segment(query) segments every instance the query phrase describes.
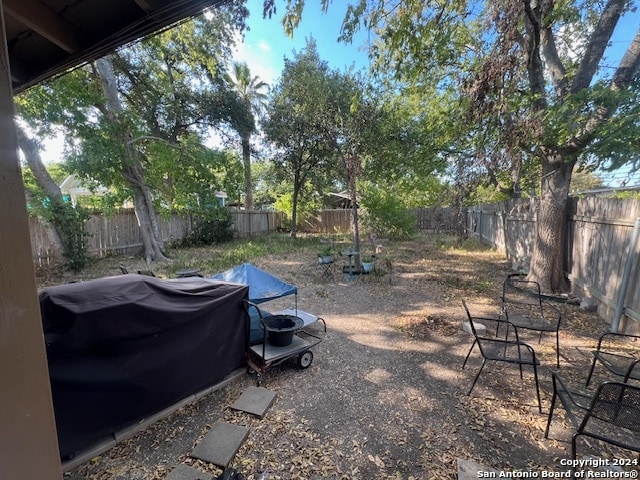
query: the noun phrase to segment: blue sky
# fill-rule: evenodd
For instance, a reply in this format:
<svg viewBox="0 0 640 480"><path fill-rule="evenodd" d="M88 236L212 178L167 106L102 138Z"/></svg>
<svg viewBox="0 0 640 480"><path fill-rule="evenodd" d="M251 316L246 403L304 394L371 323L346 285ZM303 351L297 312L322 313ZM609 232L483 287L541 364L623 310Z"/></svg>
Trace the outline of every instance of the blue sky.
<svg viewBox="0 0 640 480"><path fill-rule="evenodd" d="M277 80L283 67L283 57L292 58L294 48L297 52L304 48L306 38L312 36L316 41L320 57L329 62L331 67L341 69L354 65L358 69L368 69L368 57L365 49L368 42L367 31L360 31L352 44L337 43L341 25L349 0L336 0L331 2L327 13L322 13L319 0L306 0L301 24L294 33L293 38L289 38L284 32L281 22L285 9L285 0L277 0L277 13L270 19L263 19L262 14L263 0L247 0L247 6L250 12L248 23L251 29L246 35L244 43L237 48L236 59L246 61L254 75L258 75L260 79L270 84ZM624 15L616 29L610 48L607 53L608 65L617 66L624 52L640 26L640 1L636 1L637 10Z"/></svg>
<svg viewBox="0 0 640 480"><path fill-rule="evenodd" d="M284 32L281 20L285 10L285 1L277 1L277 13L270 19L263 19L262 12L263 0L248 0L247 4L250 14L248 22L251 30L246 34L244 43L237 50L235 58L247 63L252 73L270 85L276 82L283 68L284 57L293 58L293 51L300 51L304 49L307 38L314 37L321 59L326 60L332 68L343 70L353 65L358 69L368 69L368 54L362 47L368 40L366 31L360 31L352 44L337 43L337 39L340 34L340 28L346 9L347 1L333 1L326 14L321 11L320 2L316 0L307 0L301 23L290 39Z"/></svg>

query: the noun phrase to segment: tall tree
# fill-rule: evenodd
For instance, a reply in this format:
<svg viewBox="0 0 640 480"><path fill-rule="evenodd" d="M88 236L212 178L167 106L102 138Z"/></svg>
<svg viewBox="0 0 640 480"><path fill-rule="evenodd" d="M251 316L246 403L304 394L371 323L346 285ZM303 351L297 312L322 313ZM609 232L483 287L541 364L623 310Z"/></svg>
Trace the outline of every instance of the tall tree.
<svg viewBox="0 0 640 480"><path fill-rule="evenodd" d="M134 45L96 63L94 67L79 69L28 93L38 99L32 104L41 106L29 112L29 119L35 119L39 110L42 123L49 122L64 126L68 133L69 164L83 176L120 192L123 197L133 198L143 237L144 255L148 261L164 259L162 239L157 227L156 209L171 208L175 199L189 200L189 195L176 195L176 190L189 191L194 205L209 205L215 189L220 187L215 174L226 160L225 155L211 155L203 145L208 129L231 120L239 109L237 96L224 87L222 63L230 58L232 45L237 33L242 31L247 12L242 4L234 3L217 10L214 18L203 16Z"/></svg>
<svg viewBox="0 0 640 480"><path fill-rule="evenodd" d="M232 124L239 134L241 139L242 155L245 179L245 207L248 211L254 208L253 187L251 168L251 137L257 128L255 119L255 115L259 114L268 96L262 91L269 86L260 80L258 76L252 76L248 65L244 62L233 62L230 72L224 78L238 94L247 114L239 118L233 120Z"/></svg>
<svg viewBox="0 0 640 480"><path fill-rule="evenodd" d="M82 207L73 205L65 200L58 184L52 177L43 162L40 153L40 144L17 122L16 129L19 146L23 154L33 181L28 181L28 174L24 171L25 181L25 189L31 212L35 213L40 219L51 242L62 255L65 265L72 270L80 270L87 264L87 246L85 240L84 224L86 217Z"/></svg>
<svg viewBox="0 0 640 480"><path fill-rule="evenodd" d="M96 68L104 93L105 102L99 107L105 117L108 127L118 133L110 139L118 141L118 136L123 146L123 157L120 171L132 193L135 209L139 224L147 262L166 259L163 252L164 247L153 203L153 193L146 183L141 152L135 147L136 135L133 127L125 115L116 84L116 79L110 59L104 58L96 61Z"/></svg>
<svg viewBox="0 0 640 480"><path fill-rule="evenodd" d="M530 279L538 281L546 291L566 291L563 248L568 196L574 166L583 162L615 167L629 162L637 169L640 146L634 139L639 136L640 90L640 29L630 33L628 47L616 65L608 68L607 48L621 18L635 6L632 0L581 1L525 0L502 0L480 4L463 0L447 2L412 0L397 2L359 0L349 6L343 27L345 40L364 22L377 33L378 43L372 53L378 67L415 87L426 85L453 86L461 93L460 105L468 104L468 116L458 115L458 131L466 137L472 136L477 146L485 138L495 145L493 153L517 152L524 157L511 157L512 164L532 160L539 162L541 169L535 245L529 272ZM288 2L289 9L284 23L294 29L305 0ZM322 0L326 9L329 0Z"/></svg>
<svg viewBox="0 0 640 480"><path fill-rule="evenodd" d="M359 178L363 172L366 160L372 158L380 153L379 147L386 145L393 144L393 135L389 136L384 135L387 123L383 121L382 110L373 97L367 95L366 86L362 78L348 73L336 73L333 78L332 87L332 100L329 106L333 123L329 125L327 133L343 171L352 207L352 217L355 251L360 252L360 235L358 206L360 202L358 194ZM356 265L360 265L360 257L359 253L355 257Z"/></svg>
<svg viewBox="0 0 640 480"><path fill-rule="evenodd" d="M284 67L280 80L274 87L269 101L266 107L266 119L263 127L267 140L273 142L277 149L274 160L278 169L292 179L293 195L291 219L291 237L297 236L297 223L298 203L306 188L316 175L323 175L323 170L330 169L334 159L334 150L329 131L334 125L331 109L333 77L335 73L330 70L327 63L321 60L318 54L315 41L309 40L304 50L295 54L293 59L285 58Z"/></svg>

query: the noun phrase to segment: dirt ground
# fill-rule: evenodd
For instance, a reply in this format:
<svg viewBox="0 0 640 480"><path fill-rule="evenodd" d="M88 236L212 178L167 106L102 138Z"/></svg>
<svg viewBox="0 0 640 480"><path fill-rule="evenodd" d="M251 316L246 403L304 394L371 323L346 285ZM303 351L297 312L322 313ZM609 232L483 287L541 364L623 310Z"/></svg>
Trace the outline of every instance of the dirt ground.
<svg viewBox="0 0 640 480"><path fill-rule="evenodd" d="M65 474L65 479L161 480L179 463L218 475L222 470L187 456L218 419L250 428L250 434L231 464L249 479L258 479L266 471L269 479L456 479L458 457L504 471L565 471L559 461L570 457L570 430L560 416L554 416L550 439L543 438L552 389L550 372L556 368L552 338L527 337L541 359L540 379L544 414L538 413L532 372L526 372L522 381L516 367L488 364L470 397L466 394L481 363L476 350L464 370L460 367L471 345L471 337L460 329L464 314L460 300L466 299L473 313L484 316L497 313L501 281L511 271L503 257L485 248L455 248L452 242L432 235L405 242L387 242L384 253L393 259L393 272L349 282L337 271L333 279L323 279L314 254L307 251L264 257L252 263L299 287L298 307L325 318L328 330L322 342L313 349L313 365L300 371L293 362L274 367L265 374L263 386L277 393L276 401L262 420L228 408L256 378L243 373L224 388L182 409L91 461ZM561 334L561 375L574 385L583 385L596 339L607 328L597 314L582 312L577 305L559 304L565 316ZM578 453L610 458L617 454L598 444L581 441ZM291 306L293 296L274 303L273 310Z"/></svg>

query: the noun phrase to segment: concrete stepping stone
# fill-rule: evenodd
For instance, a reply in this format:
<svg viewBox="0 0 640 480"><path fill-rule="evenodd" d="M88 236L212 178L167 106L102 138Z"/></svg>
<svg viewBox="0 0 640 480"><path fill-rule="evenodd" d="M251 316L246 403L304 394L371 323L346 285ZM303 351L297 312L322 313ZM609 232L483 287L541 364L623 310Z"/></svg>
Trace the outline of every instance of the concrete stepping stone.
<svg viewBox="0 0 640 480"><path fill-rule="evenodd" d="M208 473L202 472L190 466L186 465L179 465L172 470L166 478L166 480L213 480L213 475Z"/></svg>
<svg viewBox="0 0 640 480"><path fill-rule="evenodd" d="M486 467L480 464L473 461L457 458L458 480L469 480L476 479L480 477L479 472L488 472L495 473L497 478L498 471L494 469Z"/></svg>
<svg viewBox="0 0 640 480"><path fill-rule="evenodd" d="M225 422L217 422L194 449L190 456L216 465L222 467L227 467L246 438L249 433L249 429L245 427L235 425Z"/></svg>
<svg viewBox="0 0 640 480"><path fill-rule="evenodd" d="M230 407L233 409L246 412L261 418L263 418L269 408L275 399L277 393L262 387L249 386L242 394Z"/></svg>

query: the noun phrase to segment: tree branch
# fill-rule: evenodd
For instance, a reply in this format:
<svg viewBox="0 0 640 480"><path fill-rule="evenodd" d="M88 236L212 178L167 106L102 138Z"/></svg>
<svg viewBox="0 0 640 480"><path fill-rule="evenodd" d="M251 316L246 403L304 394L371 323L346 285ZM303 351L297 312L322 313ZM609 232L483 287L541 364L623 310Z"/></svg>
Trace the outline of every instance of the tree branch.
<svg viewBox="0 0 640 480"><path fill-rule="evenodd" d="M590 38L584 55L581 62L577 73L573 80L571 91L574 93L589 87L595 74L616 26L628 0L609 0L606 5L594 30Z"/></svg>
<svg viewBox="0 0 640 480"><path fill-rule="evenodd" d="M557 94L561 96L565 94L567 89L566 74L566 70L558 54L552 28L549 26L542 26L540 33L541 37L542 52L546 62L546 66L550 71L553 83ZM546 0L543 4L543 9L545 17L551 13L553 9L553 2Z"/></svg>
<svg viewBox="0 0 640 480"><path fill-rule="evenodd" d="M628 88L637 72L640 68L640 29L639 29L624 55L613 77L611 86L612 90L616 91Z"/></svg>
<svg viewBox="0 0 640 480"><path fill-rule="evenodd" d="M617 92L628 88L633 80L640 67L640 29L639 29L624 55L613 77L610 88L612 91ZM585 126L567 145L568 151L582 148L587 145L595 133L598 127L611 118L620 103L612 105L601 106L595 109L594 113L588 121Z"/></svg>
<svg viewBox="0 0 640 480"><path fill-rule="evenodd" d="M540 17L540 7L539 5L532 8L532 2L529 0L524 0L524 5L525 19L527 26L528 35L527 44L527 63L526 67L528 73L530 89L537 99L536 101L538 110L546 107L546 102L544 92L545 87L544 72L544 67L540 55L540 32L541 28Z"/></svg>

